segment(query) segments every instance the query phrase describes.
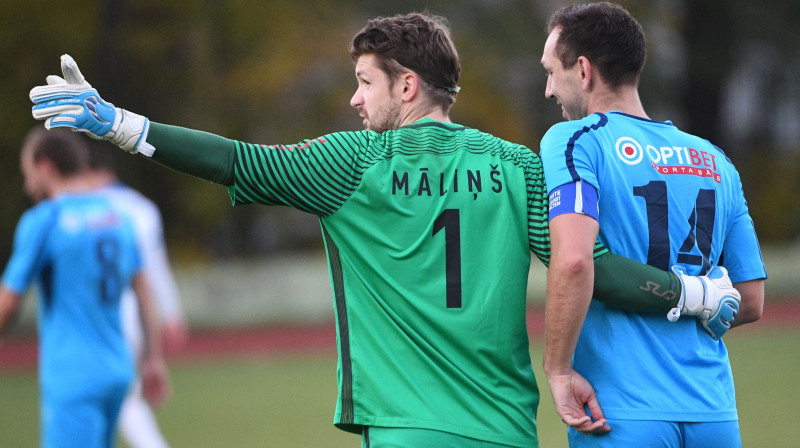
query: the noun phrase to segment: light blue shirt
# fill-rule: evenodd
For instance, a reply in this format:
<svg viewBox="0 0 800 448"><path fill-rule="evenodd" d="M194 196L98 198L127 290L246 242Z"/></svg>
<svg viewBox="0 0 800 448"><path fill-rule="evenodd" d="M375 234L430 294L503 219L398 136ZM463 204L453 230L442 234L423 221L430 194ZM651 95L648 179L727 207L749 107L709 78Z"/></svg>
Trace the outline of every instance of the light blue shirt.
<svg viewBox="0 0 800 448"><path fill-rule="evenodd" d="M21 295L34 283L39 285L40 380L44 394L56 396L68 389L103 390L104 384L130 382L134 373L134 361L130 350L121 333L119 305L121 293L131 282L132 277L140 268L140 260L131 223L127 218L110 207L107 199L95 194L63 195L51 200L45 200L24 213L16 229L13 253L3 275L3 283L10 290Z"/></svg>
<svg viewBox="0 0 800 448"><path fill-rule="evenodd" d="M713 265L725 265L734 283L767 277L738 172L722 151L707 141L679 130L672 123L647 120L617 112L609 112L555 125L543 137L540 152L551 197L550 219L561 213L599 213L599 239L614 252L665 270L676 264L684 265L691 275L705 274ZM685 317L671 324L663 313L635 313L592 301L574 356L574 367L594 385L606 418L616 419L687 421L724 421L737 419L733 379L725 344L710 338L696 319ZM595 198L580 191L596 193Z"/></svg>

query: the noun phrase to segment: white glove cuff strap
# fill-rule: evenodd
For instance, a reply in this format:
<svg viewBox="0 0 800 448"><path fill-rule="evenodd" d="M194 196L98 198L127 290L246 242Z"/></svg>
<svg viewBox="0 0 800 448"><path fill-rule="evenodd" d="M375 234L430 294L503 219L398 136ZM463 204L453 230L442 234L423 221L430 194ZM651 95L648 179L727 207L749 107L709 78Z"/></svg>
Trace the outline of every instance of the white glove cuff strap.
<svg viewBox="0 0 800 448"><path fill-rule="evenodd" d="M138 153L148 157L152 157L152 156L155 151L155 147L146 141L147 135L149 131L149 120L147 126L147 127L142 134L141 140L135 149L133 153Z"/></svg>
<svg viewBox="0 0 800 448"><path fill-rule="evenodd" d="M701 278L694 276L685 275L685 271L673 269L673 272L678 275L682 285L682 294L676 307L669 311L667 316L669 321L674 322L678 320L681 315L685 315L706 317L704 304L706 292L706 287Z"/></svg>
<svg viewBox="0 0 800 448"><path fill-rule="evenodd" d="M117 107L113 128L103 137L132 154L141 153L150 158L156 149L152 146L145 141L149 130L149 120L145 117Z"/></svg>
<svg viewBox="0 0 800 448"><path fill-rule="evenodd" d="M683 275L681 279L683 283L683 292L680 307L680 314L682 315L701 316L699 317L707 318L704 300L706 293L706 287L702 279L698 277Z"/></svg>

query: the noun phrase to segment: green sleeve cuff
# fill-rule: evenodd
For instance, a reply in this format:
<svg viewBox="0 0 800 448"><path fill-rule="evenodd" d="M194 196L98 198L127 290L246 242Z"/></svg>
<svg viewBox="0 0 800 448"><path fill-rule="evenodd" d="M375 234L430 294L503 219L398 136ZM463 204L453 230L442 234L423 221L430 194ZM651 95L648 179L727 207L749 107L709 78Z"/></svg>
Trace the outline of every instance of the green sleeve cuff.
<svg viewBox="0 0 800 448"><path fill-rule="evenodd" d="M231 186L234 182L235 141L210 133L156 123L151 121L147 141L156 148L152 159L172 169L219 184Z"/></svg>
<svg viewBox="0 0 800 448"><path fill-rule="evenodd" d="M593 298L610 305L638 312L666 312L676 306L681 294L681 283L676 275L613 253L609 253L595 259L595 277Z"/></svg>

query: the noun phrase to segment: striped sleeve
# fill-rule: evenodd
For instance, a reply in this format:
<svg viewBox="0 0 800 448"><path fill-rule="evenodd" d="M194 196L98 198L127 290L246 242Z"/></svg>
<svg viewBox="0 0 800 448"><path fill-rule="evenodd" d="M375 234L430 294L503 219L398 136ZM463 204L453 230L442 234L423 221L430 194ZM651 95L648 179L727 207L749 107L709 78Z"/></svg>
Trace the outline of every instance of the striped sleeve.
<svg viewBox="0 0 800 448"><path fill-rule="evenodd" d="M540 259L545 266L549 266L549 262L551 254L548 218L548 199L541 161L535 153L531 152L532 160L526 171L526 177L528 204L528 232L530 248L536 257Z"/></svg>
<svg viewBox="0 0 800 448"><path fill-rule="evenodd" d="M549 199L542 166L539 157L532 153L535 159L530 163L526 174L527 178L528 202L528 230L530 249L534 254L545 266L549 266L549 262L551 254L549 230ZM595 260L611 252L599 240L594 244L593 255Z"/></svg>
<svg viewBox="0 0 800 448"><path fill-rule="evenodd" d="M269 205L285 205L321 216L329 216L341 207L357 187L365 168L363 161L371 142L368 134L364 132L345 132L331 134L292 145L259 145L236 142L233 185L228 190L234 204L259 203Z"/></svg>

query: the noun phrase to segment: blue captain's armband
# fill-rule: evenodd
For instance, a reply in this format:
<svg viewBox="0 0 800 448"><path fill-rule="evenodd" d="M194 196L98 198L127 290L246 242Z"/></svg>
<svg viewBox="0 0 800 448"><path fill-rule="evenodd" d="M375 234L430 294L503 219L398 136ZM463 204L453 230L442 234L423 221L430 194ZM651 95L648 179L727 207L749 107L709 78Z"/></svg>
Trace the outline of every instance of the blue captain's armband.
<svg viewBox="0 0 800 448"><path fill-rule="evenodd" d="M559 215L567 213L571 213L586 214L599 221L598 194L596 188L592 185L579 180L579 181L562 185L552 190L549 194L549 218L550 220Z"/></svg>

